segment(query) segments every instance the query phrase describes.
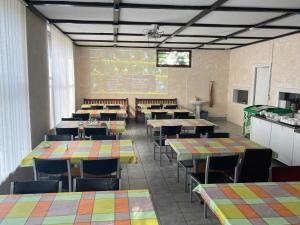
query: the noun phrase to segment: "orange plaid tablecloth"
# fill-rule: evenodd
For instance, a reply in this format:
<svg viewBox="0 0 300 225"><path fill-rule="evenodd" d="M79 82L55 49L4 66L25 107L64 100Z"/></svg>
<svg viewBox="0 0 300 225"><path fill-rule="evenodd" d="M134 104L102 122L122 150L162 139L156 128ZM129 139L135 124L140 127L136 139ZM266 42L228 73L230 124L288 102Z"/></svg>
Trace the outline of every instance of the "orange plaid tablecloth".
<svg viewBox="0 0 300 225"><path fill-rule="evenodd" d="M165 119L161 120L147 120L147 125L152 127L153 128L159 128L162 126L173 126L180 125L184 127L182 128L192 128L198 126L215 126L215 124L203 119Z"/></svg>

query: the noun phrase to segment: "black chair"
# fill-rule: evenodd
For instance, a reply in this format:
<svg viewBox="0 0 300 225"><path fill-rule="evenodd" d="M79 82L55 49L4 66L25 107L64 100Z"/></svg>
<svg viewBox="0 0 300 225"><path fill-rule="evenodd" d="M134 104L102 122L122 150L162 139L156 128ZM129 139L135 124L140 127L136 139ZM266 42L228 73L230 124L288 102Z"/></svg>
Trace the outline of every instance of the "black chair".
<svg viewBox="0 0 300 225"><path fill-rule="evenodd" d="M300 166L286 166L282 167L272 167L272 182L291 182L300 181Z"/></svg>
<svg viewBox="0 0 300 225"><path fill-rule="evenodd" d="M182 168L184 169L185 175L185 190L187 193L188 187L188 174L190 173L190 169L194 168L193 167L193 160L185 160L181 161L178 161L177 164L177 181L179 184L179 169ZM200 138L201 136L200 134L188 133L182 133L178 135L177 134L177 138L185 139L190 138Z"/></svg>
<svg viewBox="0 0 300 225"><path fill-rule="evenodd" d="M194 187L199 184L209 184L214 183L212 184L225 183L233 183L235 179L235 177L232 179L224 172L229 171L235 171L232 173L236 174L238 162L239 162L239 155L235 154L237 155L223 156L208 156L206 160L206 166L205 173L191 173L190 176L190 199L192 203L193 189ZM204 205L204 215L206 218L207 214L207 207L205 203ZM214 171L209 171L212 170Z"/></svg>
<svg viewBox="0 0 300 225"><path fill-rule="evenodd" d="M91 110L93 108L89 107L81 107L81 110Z"/></svg>
<svg viewBox="0 0 300 225"><path fill-rule="evenodd" d="M167 115L167 112L151 112L151 119L156 119L158 115Z"/></svg>
<svg viewBox="0 0 300 225"><path fill-rule="evenodd" d="M149 107L146 108L148 109L162 109L162 105L152 105Z"/></svg>
<svg viewBox="0 0 300 225"><path fill-rule="evenodd" d="M174 118L177 119L187 119L189 116L189 112L174 112Z"/></svg>
<svg viewBox="0 0 300 225"><path fill-rule="evenodd" d="M92 135L91 138L91 140L117 140L117 135Z"/></svg>
<svg viewBox="0 0 300 225"><path fill-rule="evenodd" d="M154 161L155 159L156 149L158 146L159 150L159 155L160 167L161 165L161 157L163 152L162 151L162 147L166 147L166 149L165 153L169 159L167 150L167 146L165 144L165 140L169 137L173 136L173 137L181 133L182 127L183 126L161 126L160 130L160 134L158 138L156 137L155 136L154 143Z"/></svg>
<svg viewBox="0 0 300 225"><path fill-rule="evenodd" d="M105 121L113 121L117 120L117 114L115 113L100 113L100 120Z"/></svg>
<svg viewBox="0 0 300 225"><path fill-rule="evenodd" d="M103 110L104 108L104 106L102 105L91 105L91 109L98 110Z"/></svg>
<svg viewBox="0 0 300 225"><path fill-rule="evenodd" d="M230 138L230 134L225 132L220 132L214 133L216 132L212 133L208 133L207 139L208 138Z"/></svg>
<svg viewBox="0 0 300 225"><path fill-rule="evenodd" d="M210 133L213 133L214 131L214 126L196 126L195 131L196 134L207 135Z"/></svg>
<svg viewBox="0 0 300 225"><path fill-rule="evenodd" d="M44 180L42 181L19 181L11 182L10 193L11 194L30 194L49 193L54 193L61 192L62 189L62 185L61 181L55 180Z"/></svg>
<svg viewBox="0 0 300 225"><path fill-rule="evenodd" d="M166 105L165 104L164 109L176 109L179 107L176 105Z"/></svg>
<svg viewBox="0 0 300 225"><path fill-rule="evenodd" d="M246 150L238 171L239 173L236 177L236 182L240 183L257 182L268 182L269 179L270 169L272 158L272 150L270 149L246 149Z"/></svg>
<svg viewBox="0 0 300 225"><path fill-rule="evenodd" d="M65 121L80 121L80 118L63 118L60 120Z"/></svg>
<svg viewBox="0 0 300 225"><path fill-rule="evenodd" d="M97 178L91 179L75 178L73 181L73 191L76 192L96 191L108 191L119 190L119 179L115 178Z"/></svg>
<svg viewBox="0 0 300 225"><path fill-rule="evenodd" d="M71 181L71 169L70 162L69 160L59 159L43 159L33 158L33 164L34 180L61 180L62 182L62 187L68 189L68 191L72 191L71 186L72 186ZM64 174L68 174L65 177Z"/></svg>
<svg viewBox="0 0 300 225"><path fill-rule="evenodd" d="M67 134L63 135L45 135L44 137L44 141L72 141L73 139L73 135Z"/></svg>
<svg viewBox="0 0 300 225"><path fill-rule="evenodd" d="M119 159L111 158L112 159L107 159L87 160L81 160L80 163L80 170L81 178L87 178L91 177L93 178L97 177L114 178L120 178L121 174L120 163Z"/></svg>
<svg viewBox="0 0 300 225"><path fill-rule="evenodd" d="M90 137L94 135L107 135L107 131L108 132L106 127L91 128L87 127L85 128L84 129L84 137Z"/></svg>
<svg viewBox="0 0 300 225"><path fill-rule="evenodd" d="M88 121L90 117L90 114L88 113L73 113L72 116L74 118L76 118L82 121Z"/></svg>
<svg viewBox="0 0 300 225"><path fill-rule="evenodd" d="M172 119L172 115L164 114L156 114L155 119L159 120L162 119Z"/></svg>
<svg viewBox="0 0 300 225"><path fill-rule="evenodd" d="M76 128L56 128L56 135L72 135L73 137L74 138L78 136L79 134L79 130L76 126Z"/></svg>
<svg viewBox="0 0 300 225"><path fill-rule="evenodd" d="M110 110L117 110L121 109L121 106L119 105L106 105L106 108Z"/></svg>

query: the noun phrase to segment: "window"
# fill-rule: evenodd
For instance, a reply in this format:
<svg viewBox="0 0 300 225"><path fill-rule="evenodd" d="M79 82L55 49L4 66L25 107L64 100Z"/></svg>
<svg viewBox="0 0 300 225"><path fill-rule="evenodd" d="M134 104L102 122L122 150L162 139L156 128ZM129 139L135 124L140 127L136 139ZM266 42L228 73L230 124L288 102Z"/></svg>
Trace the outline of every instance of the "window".
<svg viewBox="0 0 300 225"><path fill-rule="evenodd" d="M26 31L26 7L18 0L0 0L0 79L0 139L0 183L6 179L18 166L20 162L31 150L30 116L29 107L28 73L27 70L27 54Z"/></svg>
<svg viewBox="0 0 300 225"><path fill-rule="evenodd" d="M191 67L191 51L189 50L157 50L157 67Z"/></svg>
<svg viewBox="0 0 300 225"><path fill-rule="evenodd" d="M248 104L248 90L244 90L234 89L233 92L233 102L241 104Z"/></svg>

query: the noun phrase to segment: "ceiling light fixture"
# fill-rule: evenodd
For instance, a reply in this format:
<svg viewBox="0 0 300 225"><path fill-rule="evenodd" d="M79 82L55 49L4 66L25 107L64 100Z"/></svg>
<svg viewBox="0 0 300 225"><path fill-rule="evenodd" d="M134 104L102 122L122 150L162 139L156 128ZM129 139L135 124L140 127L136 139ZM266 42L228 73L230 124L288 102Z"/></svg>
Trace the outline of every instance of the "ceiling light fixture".
<svg viewBox="0 0 300 225"><path fill-rule="evenodd" d="M148 38L149 39L156 39L154 40L161 38L164 33L163 31L159 31L159 25L156 24L152 24L150 29L146 29L145 28L144 33Z"/></svg>

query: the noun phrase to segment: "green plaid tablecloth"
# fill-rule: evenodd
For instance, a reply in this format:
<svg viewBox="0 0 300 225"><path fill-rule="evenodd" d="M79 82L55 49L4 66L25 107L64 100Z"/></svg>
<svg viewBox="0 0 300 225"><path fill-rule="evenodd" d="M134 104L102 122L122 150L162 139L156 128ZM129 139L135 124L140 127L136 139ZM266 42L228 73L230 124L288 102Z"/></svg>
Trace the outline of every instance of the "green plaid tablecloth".
<svg viewBox="0 0 300 225"><path fill-rule="evenodd" d="M125 164L133 163L137 163L137 157L134 151L133 144L131 140L103 140L99 141L93 140L83 140L79 141L52 141L42 142L28 155L23 159L21 163L21 167L25 167L32 166L32 158L53 159L70 159L72 164L78 164L80 160L89 159L112 158L119 158L121 163L127 163Z"/></svg>
<svg viewBox="0 0 300 225"><path fill-rule="evenodd" d="M152 127L153 128L159 128L162 126L173 126L180 125L184 127L182 128L192 128L198 126L215 126L215 124L203 119L165 119L161 120L147 120L147 125Z"/></svg>
<svg viewBox="0 0 300 225"><path fill-rule="evenodd" d="M214 155L218 156L229 155L235 153L239 153L244 152L246 148L264 148L256 143L247 139L243 138L196 138L194 139L167 139L166 143L170 145L173 150L177 153L177 161L186 160L201 159L205 159L209 156L213 156Z"/></svg>
<svg viewBox="0 0 300 225"><path fill-rule="evenodd" d="M158 225L158 221L154 209L148 190L122 190L118 191L86 192L51 193L45 194L15 195L0 195L0 225L36 225L40 224L81 225L96 224L107 225Z"/></svg>
<svg viewBox="0 0 300 225"><path fill-rule="evenodd" d="M218 218L221 224L230 225L279 225L300 224L300 182L271 183L269 183L225 184L201 184L194 189L194 191L200 194L209 207Z"/></svg>

